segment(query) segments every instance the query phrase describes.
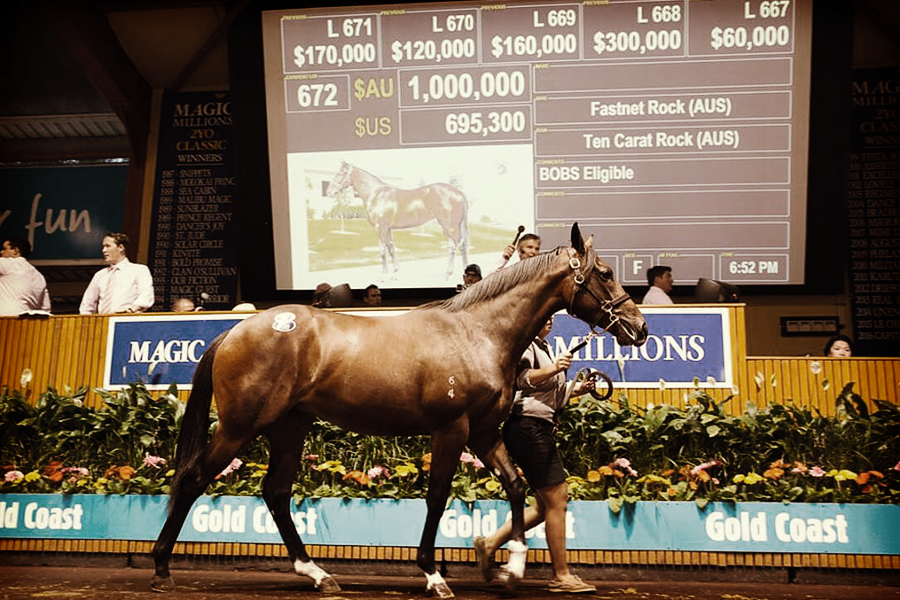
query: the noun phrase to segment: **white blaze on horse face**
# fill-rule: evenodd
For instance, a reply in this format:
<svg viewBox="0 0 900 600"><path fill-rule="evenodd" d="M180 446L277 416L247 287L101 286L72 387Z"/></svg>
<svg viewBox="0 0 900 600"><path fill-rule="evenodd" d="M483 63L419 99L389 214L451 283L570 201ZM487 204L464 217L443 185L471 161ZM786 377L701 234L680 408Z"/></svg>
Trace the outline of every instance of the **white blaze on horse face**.
<svg viewBox="0 0 900 600"><path fill-rule="evenodd" d="M329 577L329 574L319 567L311 560L305 563L297 559L294 563L294 569L297 574L307 576L311 578L317 586L325 579Z"/></svg>

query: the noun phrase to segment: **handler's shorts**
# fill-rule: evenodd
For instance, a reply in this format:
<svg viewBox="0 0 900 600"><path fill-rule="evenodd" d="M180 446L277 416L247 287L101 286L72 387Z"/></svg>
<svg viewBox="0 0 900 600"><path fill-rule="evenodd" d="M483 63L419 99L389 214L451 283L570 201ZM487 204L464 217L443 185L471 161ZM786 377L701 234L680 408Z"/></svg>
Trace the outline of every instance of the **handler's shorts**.
<svg viewBox="0 0 900 600"><path fill-rule="evenodd" d="M509 454L522 470L529 485L536 490L559 484L566 480L566 473L561 462L553 434L554 425L549 421L535 417L521 416L511 416L503 425L503 440Z"/></svg>

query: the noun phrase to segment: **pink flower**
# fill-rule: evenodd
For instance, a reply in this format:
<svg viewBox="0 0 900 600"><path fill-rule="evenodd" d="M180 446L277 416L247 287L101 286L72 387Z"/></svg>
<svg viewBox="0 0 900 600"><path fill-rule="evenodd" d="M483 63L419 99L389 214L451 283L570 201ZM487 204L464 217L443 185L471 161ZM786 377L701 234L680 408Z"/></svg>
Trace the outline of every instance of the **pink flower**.
<svg viewBox="0 0 900 600"><path fill-rule="evenodd" d="M898 462L897 465L894 466L893 469L894 470L900 471L900 462Z"/></svg>
<svg viewBox="0 0 900 600"><path fill-rule="evenodd" d="M61 468L61 472L67 474L73 474L75 477L79 476L83 476L85 477L89 476L89 472L87 468L81 467L66 467L62 469Z"/></svg>
<svg viewBox="0 0 900 600"><path fill-rule="evenodd" d="M701 472L707 469L721 464L718 460L713 460L701 464L691 469L690 473L692 477L697 477Z"/></svg>
<svg viewBox="0 0 900 600"><path fill-rule="evenodd" d="M243 462L239 458L235 458L219 475L217 478L226 476L238 469L242 466Z"/></svg>
<svg viewBox="0 0 900 600"><path fill-rule="evenodd" d="M464 463L472 464L476 469L485 468L483 462L475 457L469 453L463 452L460 457L460 461Z"/></svg>
<svg viewBox="0 0 900 600"><path fill-rule="evenodd" d="M809 470L809 474L814 477L823 477L826 473L821 467L817 466L815 466Z"/></svg>
<svg viewBox="0 0 900 600"><path fill-rule="evenodd" d="M16 470L11 470L6 473L5 478L5 482L14 482L24 478L24 474L20 471Z"/></svg>
<svg viewBox="0 0 900 600"><path fill-rule="evenodd" d="M367 475L370 480L373 480L379 477L389 477L389 471L384 467L380 465L377 465L372 468L368 470Z"/></svg>
<svg viewBox="0 0 900 600"><path fill-rule="evenodd" d="M625 458L618 458L613 464L627 471L630 475L635 477L638 475L637 471L633 469L630 465L630 461Z"/></svg>
<svg viewBox="0 0 900 600"><path fill-rule="evenodd" d="M145 453L144 462L145 465L159 469L167 463L166 459L156 456L150 455L149 453Z"/></svg>

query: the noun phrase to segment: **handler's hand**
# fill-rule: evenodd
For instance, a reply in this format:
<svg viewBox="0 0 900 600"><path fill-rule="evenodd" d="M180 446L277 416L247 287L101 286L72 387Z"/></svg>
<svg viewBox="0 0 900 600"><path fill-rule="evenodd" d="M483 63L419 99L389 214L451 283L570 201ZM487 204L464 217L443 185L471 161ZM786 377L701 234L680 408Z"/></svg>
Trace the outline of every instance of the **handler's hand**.
<svg viewBox="0 0 900 600"><path fill-rule="evenodd" d="M556 368L558 372L567 370L571 366L573 357L572 353L567 353L557 357L555 363Z"/></svg>
<svg viewBox="0 0 900 600"><path fill-rule="evenodd" d="M572 393L574 395L580 395L596 390L596 383L593 378L589 378L584 380L577 382L573 388Z"/></svg>

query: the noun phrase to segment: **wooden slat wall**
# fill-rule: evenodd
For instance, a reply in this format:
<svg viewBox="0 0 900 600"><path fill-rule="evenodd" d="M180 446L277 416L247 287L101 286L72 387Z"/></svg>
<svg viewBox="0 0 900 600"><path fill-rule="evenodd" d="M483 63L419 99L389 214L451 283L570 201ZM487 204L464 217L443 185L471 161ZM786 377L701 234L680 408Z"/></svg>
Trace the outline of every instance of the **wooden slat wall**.
<svg viewBox="0 0 900 600"><path fill-rule="evenodd" d="M72 392L85 385L90 389L85 400L87 405L97 407L101 402L99 396L92 391L94 387L102 387L108 328L108 317L95 315L61 315L43 319L20 319L12 317L0 317L0 387L6 386L11 389L26 390L21 384L22 375L25 369L32 370L32 380L27 389L29 399L34 403L49 386L61 393ZM188 391L179 391L180 400L187 400Z"/></svg>
<svg viewBox="0 0 900 600"><path fill-rule="evenodd" d="M900 403L900 358L860 358L834 359L818 357L746 357L745 305L723 305L729 310L734 376L737 392L726 406L728 414L742 414L750 401L759 407L775 402L796 404L820 410L825 415L834 415L836 396L846 383L855 382L854 390L870 403L873 398ZM91 389L102 386L108 319L104 316L61 315L43 319L20 319L0 316L0 385L22 390L20 382L23 370L29 368L33 373L30 397L32 401L49 386L61 392L87 386ZM621 387L630 402L639 406L666 404L684 408L689 389L633 388ZM732 390L709 389L710 395L721 401L732 395ZM100 397L90 391L86 400L90 406L97 406ZM814 374L811 367L815 362L822 367L821 373ZM183 390L178 393L181 400L187 400L188 392ZM828 382L827 390L822 384Z"/></svg>
<svg viewBox="0 0 900 600"><path fill-rule="evenodd" d="M567 551L567 561L571 564L607 566L627 566L726 567L811 568L887 570L900 569L900 556L891 555L815 554L796 554L643 550L625 551L593 550ZM130 554L146 555L150 553L154 542L138 541L106 540L0 539L0 552L36 552ZM280 544L220 543L176 543L174 555L270 558L288 558L286 548ZM414 562L417 549L405 547L338 546L308 545L307 550L313 559L354 560L368 560ZM452 563L475 562L473 549L437 549L436 560ZM528 550L528 563L550 563L549 551L544 550ZM497 558L503 562L508 560L508 552L502 549Z"/></svg>
<svg viewBox="0 0 900 600"><path fill-rule="evenodd" d="M782 358L778 357L753 357L746 360L748 396L760 407L770 403L793 403L801 406L818 409L824 414L833 415L835 411L835 400L846 384L853 383L853 391L861 396L867 403L870 410L876 410L873 399L885 400L900 404L900 358L854 358L840 359L817 357ZM758 373L763 386L757 386L755 379Z"/></svg>

